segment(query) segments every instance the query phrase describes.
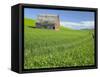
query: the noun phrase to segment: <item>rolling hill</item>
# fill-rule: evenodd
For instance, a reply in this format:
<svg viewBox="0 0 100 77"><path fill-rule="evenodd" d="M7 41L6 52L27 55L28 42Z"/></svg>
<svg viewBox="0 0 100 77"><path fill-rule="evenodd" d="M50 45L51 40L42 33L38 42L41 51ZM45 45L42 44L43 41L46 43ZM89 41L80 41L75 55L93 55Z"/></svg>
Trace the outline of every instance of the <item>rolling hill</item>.
<svg viewBox="0 0 100 77"><path fill-rule="evenodd" d="M92 38L91 33L93 33L93 30L74 30L67 28L63 27L58 31L46 29L41 29L29 27L27 26L35 26L35 20L29 19L24 19L24 32L25 30L24 37L24 47L25 51L24 56L24 68L27 69L34 69L43 68L60 67L67 67L78 66L82 66L93 65L94 63L94 45L93 36Z"/></svg>

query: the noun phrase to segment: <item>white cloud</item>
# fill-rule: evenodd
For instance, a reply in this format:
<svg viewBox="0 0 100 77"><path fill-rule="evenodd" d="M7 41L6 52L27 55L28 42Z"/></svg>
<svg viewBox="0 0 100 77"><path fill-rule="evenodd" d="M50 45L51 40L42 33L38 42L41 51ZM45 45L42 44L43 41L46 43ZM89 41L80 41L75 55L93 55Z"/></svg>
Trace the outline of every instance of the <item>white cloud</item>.
<svg viewBox="0 0 100 77"><path fill-rule="evenodd" d="M66 27L68 27L74 29L93 29L94 27L94 21L82 21L78 23L79 22L68 22L62 21L60 24Z"/></svg>

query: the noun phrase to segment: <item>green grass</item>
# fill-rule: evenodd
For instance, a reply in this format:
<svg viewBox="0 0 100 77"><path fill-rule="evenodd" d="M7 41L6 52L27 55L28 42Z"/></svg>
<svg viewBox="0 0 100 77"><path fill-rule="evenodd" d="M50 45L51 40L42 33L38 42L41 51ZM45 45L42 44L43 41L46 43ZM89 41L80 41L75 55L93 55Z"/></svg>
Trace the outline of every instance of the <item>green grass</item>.
<svg viewBox="0 0 100 77"><path fill-rule="evenodd" d="M34 27L35 25L35 20L30 19L26 18L24 20L24 26L29 26Z"/></svg>
<svg viewBox="0 0 100 77"><path fill-rule="evenodd" d="M35 20L25 19L24 25L25 23L24 29L25 33L24 38L25 36L24 43L25 43L24 46L25 51L24 52L24 68L27 69L35 69L42 68L59 67L66 67L77 66L81 66L94 65L94 48L93 39L91 33L93 33L93 30L74 30L62 27L61 28L59 31L51 30L47 29L43 29L31 28L27 26L35 26Z"/></svg>

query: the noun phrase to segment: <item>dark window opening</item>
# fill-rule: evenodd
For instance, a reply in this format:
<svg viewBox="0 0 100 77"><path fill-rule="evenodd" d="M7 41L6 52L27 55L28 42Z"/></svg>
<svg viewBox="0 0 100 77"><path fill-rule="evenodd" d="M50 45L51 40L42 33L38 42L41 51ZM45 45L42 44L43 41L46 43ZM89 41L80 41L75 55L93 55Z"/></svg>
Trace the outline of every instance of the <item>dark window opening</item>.
<svg viewBox="0 0 100 77"><path fill-rule="evenodd" d="M53 29L55 29L55 26L53 26Z"/></svg>

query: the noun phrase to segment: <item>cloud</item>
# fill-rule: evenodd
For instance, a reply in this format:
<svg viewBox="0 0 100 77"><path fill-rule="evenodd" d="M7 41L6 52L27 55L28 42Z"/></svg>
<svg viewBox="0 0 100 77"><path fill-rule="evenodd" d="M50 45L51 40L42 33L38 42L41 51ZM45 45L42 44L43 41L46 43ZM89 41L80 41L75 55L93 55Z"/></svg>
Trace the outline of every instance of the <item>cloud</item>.
<svg viewBox="0 0 100 77"><path fill-rule="evenodd" d="M68 22L62 21L60 24L63 26L68 27L74 29L94 29L94 21L87 21L75 22Z"/></svg>

